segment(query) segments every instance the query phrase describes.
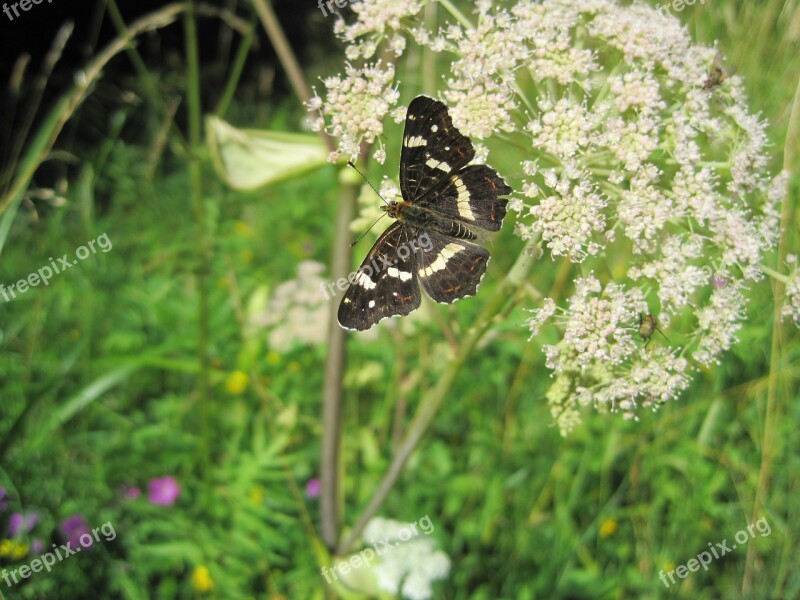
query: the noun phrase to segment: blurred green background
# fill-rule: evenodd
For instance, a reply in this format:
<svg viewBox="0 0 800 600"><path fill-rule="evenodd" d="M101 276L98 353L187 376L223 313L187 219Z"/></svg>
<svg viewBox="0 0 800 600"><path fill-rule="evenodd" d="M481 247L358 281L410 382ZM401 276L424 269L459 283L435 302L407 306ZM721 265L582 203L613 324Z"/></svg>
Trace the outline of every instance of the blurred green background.
<svg viewBox="0 0 800 600"><path fill-rule="evenodd" d="M83 13L58 0L2 24L2 185L0 199L0 282L7 286L94 241L99 249L50 281L6 301L0 296L0 569L15 570L52 547L110 522L90 549L10 586L0 578L0 598L333 598L319 570L330 558L320 538L319 483L327 328L319 283L328 282L341 185L338 166L316 163L256 191L235 191L215 170L202 117L213 113L240 128L307 132L307 118L252 4L234 1L200 5L194 19L167 3L87 3ZM583 424L567 439L558 434L543 396L550 382L540 347L554 339L527 340L526 313L518 308L494 328L465 360L435 420L378 514L409 523L429 515L435 542L451 559L450 575L435 586L436 598L800 598L800 562L794 549L800 541L800 455L796 444L798 340L794 326L775 322L775 298L766 283L751 304L739 343L719 367L697 377L683 399L633 422L587 410ZM437 383L486 298L522 247L509 221L493 246L493 260L481 295L451 307L429 307L411 324L348 340L344 378L340 504L345 527L351 526L375 491L423 394ZM753 110L769 120L777 170L785 147L800 71L800 4L796 1L706 0L677 13L698 42L718 45L746 84ZM310 84L341 70L344 60L332 24L311 2L274 2L275 14ZM771 530L666 589L658 572L673 569L763 517ZM154 13L171 16L171 23L156 22L94 73L104 51ZM368 177L395 176L400 129L389 129L387 166L371 164ZM71 17L77 27L62 49L52 49L60 27ZM536 265L536 279L554 279L558 264L545 259ZM797 223L792 217L784 244L797 248ZM793 177L789 201L795 215L798 181ZM354 249L356 262L368 249L369 237Z"/></svg>

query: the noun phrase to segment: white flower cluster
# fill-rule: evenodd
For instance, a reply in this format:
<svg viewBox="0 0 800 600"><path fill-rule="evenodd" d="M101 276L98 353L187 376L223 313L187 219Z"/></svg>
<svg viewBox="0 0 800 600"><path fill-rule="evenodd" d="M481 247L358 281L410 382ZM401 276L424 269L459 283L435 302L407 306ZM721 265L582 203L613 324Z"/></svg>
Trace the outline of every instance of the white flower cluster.
<svg viewBox="0 0 800 600"><path fill-rule="evenodd" d="M594 275L576 280L576 292L568 301L567 308L559 310L552 299L547 300L543 309L536 311L530 322L532 333L537 332L545 321L552 320L564 330L564 336L558 344L544 346L548 367L554 372L554 382L547 394L552 414L563 435L567 435L579 421L578 407L588 406L621 411L626 418L635 418L638 408L655 408L684 389L689 383L687 360L660 346L644 349L630 325L631 313L646 314L647 306L642 290L610 282L604 286Z"/></svg>
<svg viewBox="0 0 800 600"><path fill-rule="evenodd" d="M450 2L438 4L441 13L451 12L452 20L429 27L419 25L423 2L388 3L384 0L362 0L355 24L342 29L344 42L362 49L366 41L389 45L392 35L402 35L452 64L440 94L448 103L455 125L477 141L500 133L510 152L520 147L518 179L508 178L518 193L508 206L519 213L515 231L523 240L537 242L553 257L580 264L580 273L597 273L576 282L576 293L567 301L550 298L529 323L536 334L549 318L562 333L562 342L544 349L555 380L548 396L563 432L575 425L581 405L618 410L634 418L636 409L676 398L687 385L692 370L716 364L733 343L744 316L748 288L763 277L763 254L774 248L779 232L779 206L786 193L787 175L768 176L766 124L748 108L741 77L729 76L714 86L706 83L718 50L695 44L677 18L662 16L652 7L609 0L530 0L478 2L473 15L463 16ZM373 113L343 110L337 88L322 105L338 137L351 143L380 136L379 126L365 128ZM640 318L651 313L668 335L644 348L638 334ZM800 304L799 283L789 284L787 314ZM381 119L391 109L383 105L374 115ZM394 118L402 117L402 106L391 111Z"/></svg>
<svg viewBox="0 0 800 600"><path fill-rule="evenodd" d="M342 157L355 161L362 143L372 144L383 132L383 119L399 99L399 93L393 86L395 70L393 64L377 62L358 69L348 64L345 77L335 76L324 79L326 101L316 95L310 101L309 110L322 110L322 115L312 123L312 129L316 131L324 130L329 134L339 140L337 150L331 153L329 159L332 163ZM385 154L380 147L376 152L376 158L385 158Z"/></svg>
<svg viewBox="0 0 800 600"><path fill-rule="evenodd" d="M786 284L785 294L786 296L785 303L782 309L782 318L791 317L796 327L800 327L800 272L797 267L797 256L793 254L787 256L787 262L791 268L791 273Z"/></svg>
<svg viewBox="0 0 800 600"><path fill-rule="evenodd" d="M386 41L387 46L396 56L400 56L405 48L405 39L400 32L403 18L417 14L425 3L417 0L375 0L367 2L352 2L351 7L358 17L354 24L347 26L343 20L336 21L335 32L349 44L347 48L347 56L350 61L361 57L368 59L372 57L380 42L387 38L387 28L391 32Z"/></svg>
<svg viewBox="0 0 800 600"><path fill-rule="evenodd" d="M271 295L264 310L253 315L250 320L253 326L268 329L268 340L271 349L280 352L286 352L296 345L319 345L324 343L329 317L329 306L324 295L319 292L325 281L319 276L325 269L323 264L313 261L303 261L296 267L297 278L281 283Z"/></svg>
<svg viewBox="0 0 800 600"><path fill-rule="evenodd" d="M389 546L382 554L380 561L372 568L378 579L378 586L384 591L394 596L400 595L408 600L428 600L433 595L432 582L445 578L449 574L451 563L446 553L437 549L434 540L429 537L420 535L413 524L375 517L365 527L362 539L369 544L388 544ZM406 535L412 530L417 534L409 539Z"/></svg>

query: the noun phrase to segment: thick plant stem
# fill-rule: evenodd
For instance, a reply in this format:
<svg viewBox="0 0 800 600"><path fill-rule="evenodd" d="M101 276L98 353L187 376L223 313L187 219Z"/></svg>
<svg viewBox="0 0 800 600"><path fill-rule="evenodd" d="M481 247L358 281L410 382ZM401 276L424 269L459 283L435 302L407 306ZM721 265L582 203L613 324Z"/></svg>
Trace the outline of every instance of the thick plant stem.
<svg viewBox="0 0 800 600"><path fill-rule="evenodd" d="M341 517L339 499L339 467L341 428L341 415L343 376L346 364L346 332L337 323L337 303L331 300L329 309L328 352L325 368L325 374L323 394L323 429L321 445L321 533L323 541L329 549L335 548L338 540ZM352 252L348 240L350 234L349 225L354 217L360 183L343 183L340 190L332 259L332 272L334 278L345 277L350 267Z"/></svg>
<svg viewBox="0 0 800 600"><path fill-rule="evenodd" d="M295 56L275 14L269 2L265 0L254 0L253 5L272 44L296 94L304 104L312 97L298 60Z"/></svg>
<svg viewBox="0 0 800 600"><path fill-rule="evenodd" d="M533 262L532 248L536 241L531 240L523 250L510 270L498 287L493 296L459 348L458 352L434 388L425 395L420 406L409 427L405 437L398 448L388 470L367 506L359 517L350 533L337 550L337 555L344 555L349 551L371 518L375 515L393 487L407 461L430 426L443 403L456 377L478 343L497 317L517 301L518 295Z"/></svg>

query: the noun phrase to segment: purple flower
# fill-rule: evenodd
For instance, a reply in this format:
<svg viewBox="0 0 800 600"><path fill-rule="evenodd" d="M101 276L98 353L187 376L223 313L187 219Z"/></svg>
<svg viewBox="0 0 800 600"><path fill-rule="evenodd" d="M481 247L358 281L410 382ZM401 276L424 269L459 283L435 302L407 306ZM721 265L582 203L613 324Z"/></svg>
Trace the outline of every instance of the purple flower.
<svg viewBox="0 0 800 600"><path fill-rule="evenodd" d="M155 505L168 506L173 505L180 493L180 487L174 477L168 475L160 478L151 479L149 483L149 491L148 498L149 502Z"/></svg>
<svg viewBox="0 0 800 600"><path fill-rule="evenodd" d="M40 554L44 546L43 542L37 538L32 540L30 547L30 555L36 555Z"/></svg>
<svg viewBox="0 0 800 600"><path fill-rule="evenodd" d="M305 494L309 498L315 498L319 496L321 488L321 484L320 479L314 478L307 481Z"/></svg>
<svg viewBox="0 0 800 600"><path fill-rule="evenodd" d="M65 520L60 524L59 529L66 541L70 544L71 548L81 547L81 537L87 534L92 541L85 546L91 546L94 540L91 535L89 527L83 516L79 514L75 514Z"/></svg>
<svg viewBox="0 0 800 600"><path fill-rule="evenodd" d="M19 535L25 534L31 531L35 525L38 519L38 513L32 512L25 515L18 513L13 513L9 520L8 532L10 537L16 537Z"/></svg>

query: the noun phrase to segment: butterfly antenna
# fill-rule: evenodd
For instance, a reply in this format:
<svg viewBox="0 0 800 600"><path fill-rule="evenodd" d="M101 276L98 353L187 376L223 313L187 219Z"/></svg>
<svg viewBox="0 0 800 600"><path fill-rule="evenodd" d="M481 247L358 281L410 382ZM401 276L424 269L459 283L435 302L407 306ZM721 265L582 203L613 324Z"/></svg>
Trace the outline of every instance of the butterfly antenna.
<svg viewBox="0 0 800 600"><path fill-rule="evenodd" d="M350 247L354 247L375 225L379 220L385 216L386 216L386 213L384 213L376 219L372 224L360 237L350 244Z"/></svg>
<svg viewBox="0 0 800 600"><path fill-rule="evenodd" d="M356 166L351 160L346 163L355 170L373 190L384 203L386 203L386 200L384 200L380 193L374 186L360 170Z"/></svg>

